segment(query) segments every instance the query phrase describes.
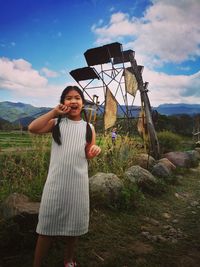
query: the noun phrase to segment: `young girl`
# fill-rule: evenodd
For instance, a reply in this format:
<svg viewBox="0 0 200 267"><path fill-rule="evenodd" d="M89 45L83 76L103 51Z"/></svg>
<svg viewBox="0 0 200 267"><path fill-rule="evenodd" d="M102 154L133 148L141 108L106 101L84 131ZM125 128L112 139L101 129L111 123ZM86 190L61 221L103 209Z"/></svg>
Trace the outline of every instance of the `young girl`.
<svg viewBox="0 0 200 267"><path fill-rule="evenodd" d="M66 240L66 248L64 254L64 267L72 267L76 266L74 259L74 250L77 237L84 234L88 231L89 217L89 192L88 169L88 160L100 154L101 150L95 143L95 129L87 122L82 120L81 113L85 112L83 108L85 100L82 91L76 86L68 86L63 90L60 100L60 104L47 113L36 119L29 125L29 132L39 134L51 132L53 137L50 164L47 179L43 191L39 213L39 219L36 231L39 234L35 252L34 267L40 267L54 237L59 236L64 236Z"/></svg>

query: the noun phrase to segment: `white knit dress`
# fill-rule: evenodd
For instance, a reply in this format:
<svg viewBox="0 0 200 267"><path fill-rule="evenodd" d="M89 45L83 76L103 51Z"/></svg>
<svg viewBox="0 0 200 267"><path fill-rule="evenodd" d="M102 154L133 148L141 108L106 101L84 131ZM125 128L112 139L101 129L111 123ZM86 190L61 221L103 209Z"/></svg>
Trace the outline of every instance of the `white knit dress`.
<svg viewBox="0 0 200 267"><path fill-rule="evenodd" d="M85 155L86 135L86 123L84 120L76 121L70 120L66 118L62 118L60 124L61 139L62 145L57 145L53 139L52 144L51 156L48 176L44 188L41 201L39 213L39 219L36 232L43 235L58 236L78 236L84 234L88 231L89 217L89 192L88 169L88 163Z"/></svg>

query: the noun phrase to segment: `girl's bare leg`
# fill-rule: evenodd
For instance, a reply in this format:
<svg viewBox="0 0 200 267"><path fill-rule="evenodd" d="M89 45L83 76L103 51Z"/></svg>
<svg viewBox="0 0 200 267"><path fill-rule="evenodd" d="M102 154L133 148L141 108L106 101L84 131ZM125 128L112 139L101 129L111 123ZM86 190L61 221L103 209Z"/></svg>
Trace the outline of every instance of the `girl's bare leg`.
<svg viewBox="0 0 200 267"><path fill-rule="evenodd" d="M67 262L72 262L74 259L75 249L78 238L79 237L66 237L65 239L66 245L64 255L64 261Z"/></svg>
<svg viewBox="0 0 200 267"><path fill-rule="evenodd" d="M53 237L49 236L39 235L38 238L35 251L34 262L33 267L41 267L42 263L42 262L48 251L52 243L53 239Z"/></svg>

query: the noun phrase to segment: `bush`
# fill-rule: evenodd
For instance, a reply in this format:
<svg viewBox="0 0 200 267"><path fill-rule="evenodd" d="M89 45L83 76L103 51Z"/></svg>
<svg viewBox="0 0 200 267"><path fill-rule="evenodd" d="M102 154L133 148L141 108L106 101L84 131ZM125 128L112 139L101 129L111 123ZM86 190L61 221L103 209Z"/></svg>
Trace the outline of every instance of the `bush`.
<svg viewBox="0 0 200 267"><path fill-rule="evenodd" d="M100 144L102 151L100 155L89 162L89 176L91 176L95 174L100 171L102 172L109 173L115 173L119 178L123 176L124 171L129 167L133 165L138 154L140 152L144 152L143 150L139 151L136 145L138 143L136 139L129 137L128 135L124 136L119 136L117 137L115 145L113 145L109 134L105 136L101 137L101 139L97 142L98 146Z"/></svg>
<svg viewBox="0 0 200 267"><path fill-rule="evenodd" d="M130 211L137 208L145 199L145 197L143 193L138 187L137 185L133 186L133 185L131 186L127 183L126 182L123 189L122 189L120 197L117 204L117 208L120 210L125 211Z"/></svg>
<svg viewBox="0 0 200 267"><path fill-rule="evenodd" d="M179 150L181 148L181 144L182 138L180 136L169 131L162 131L164 132L159 132L157 136L159 141L161 154L166 153L172 151Z"/></svg>

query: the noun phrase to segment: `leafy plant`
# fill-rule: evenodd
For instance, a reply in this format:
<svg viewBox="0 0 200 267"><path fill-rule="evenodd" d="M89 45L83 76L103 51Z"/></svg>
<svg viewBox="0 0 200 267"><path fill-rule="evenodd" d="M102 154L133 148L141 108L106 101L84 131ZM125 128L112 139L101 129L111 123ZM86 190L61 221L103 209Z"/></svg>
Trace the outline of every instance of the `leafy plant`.
<svg viewBox="0 0 200 267"><path fill-rule="evenodd" d="M161 153L164 153L172 151L179 150L181 147L182 138L180 136L169 131L161 131L163 132L159 132L158 135L159 144L160 144Z"/></svg>
<svg viewBox="0 0 200 267"><path fill-rule="evenodd" d="M145 200L145 196L144 195L141 191L137 186L138 185L133 186L129 186L127 183L123 188L121 194L121 196L119 200L117 205L120 210L124 210L129 211L130 209L130 211L135 208L139 205L139 203L143 202Z"/></svg>

